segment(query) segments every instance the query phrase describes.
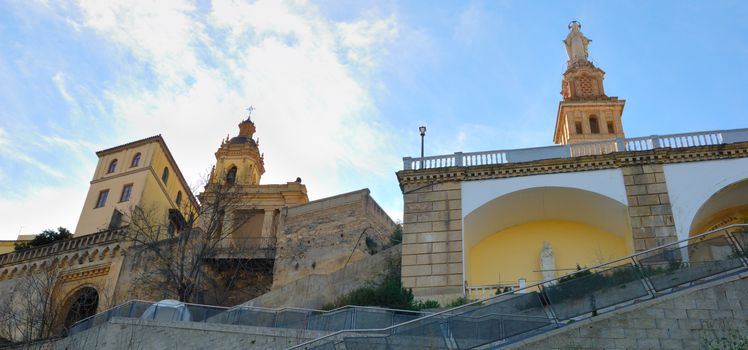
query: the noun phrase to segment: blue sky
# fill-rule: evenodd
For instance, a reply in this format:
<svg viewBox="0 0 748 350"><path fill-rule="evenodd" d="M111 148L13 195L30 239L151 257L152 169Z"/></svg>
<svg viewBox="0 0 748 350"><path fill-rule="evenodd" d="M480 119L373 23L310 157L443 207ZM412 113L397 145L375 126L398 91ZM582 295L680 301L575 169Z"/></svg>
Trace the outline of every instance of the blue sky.
<svg viewBox="0 0 748 350"><path fill-rule="evenodd" d="M427 125L426 154L435 154L550 145L566 56L562 43L570 20L580 20L584 34L592 39L589 56L606 72L605 93L627 100L623 120L627 136L748 127L748 4L744 1L571 1L357 1L327 0L315 2L243 1L77 1L62 3L39 1L0 1L0 240L59 226L74 229L96 161L95 151L147 136L162 133L188 181L197 186L214 161L213 154L226 134L234 134L248 104L254 105L261 150L265 153L267 171L262 183L283 183L301 176L313 199L367 187L394 219L402 215L402 199L394 173L401 167L401 157L419 153L418 125Z"/></svg>

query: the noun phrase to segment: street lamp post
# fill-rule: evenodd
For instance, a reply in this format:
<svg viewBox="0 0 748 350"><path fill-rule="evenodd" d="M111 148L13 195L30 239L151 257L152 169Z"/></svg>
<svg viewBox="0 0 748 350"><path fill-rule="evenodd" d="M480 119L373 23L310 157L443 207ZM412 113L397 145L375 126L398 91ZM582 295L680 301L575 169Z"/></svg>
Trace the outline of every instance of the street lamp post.
<svg viewBox="0 0 748 350"><path fill-rule="evenodd" d="M424 138L426 131L426 127L424 126L420 126L419 128L421 139L421 158L424 158ZM423 161L422 159L421 161Z"/></svg>

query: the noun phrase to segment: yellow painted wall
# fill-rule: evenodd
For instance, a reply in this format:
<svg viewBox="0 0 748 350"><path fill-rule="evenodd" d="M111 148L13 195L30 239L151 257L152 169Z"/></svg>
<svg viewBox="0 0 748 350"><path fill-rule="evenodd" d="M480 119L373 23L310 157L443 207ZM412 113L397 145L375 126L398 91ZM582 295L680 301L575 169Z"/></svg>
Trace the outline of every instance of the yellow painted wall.
<svg viewBox="0 0 748 350"><path fill-rule="evenodd" d="M182 191L182 200L180 208L187 218L190 198L190 190L181 183L174 167L170 162L164 150L158 142L149 143L102 156L99 161L75 230L76 235L90 234L106 229L110 221L114 208L126 214L136 205L146 208L153 208L159 212L159 216L163 218L165 224L169 208L176 208L176 197L178 192ZM129 201L119 202L123 186L131 183L133 187ZM108 189L109 193L105 206L95 209L96 202L101 191ZM130 167L132 158L137 152L141 152L141 161L137 167ZM109 174L105 173L114 158L118 159L118 164L115 172ZM164 166L169 169L169 176L166 185L161 179Z"/></svg>
<svg viewBox="0 0 748 350"><path fill-rule="evenodd" d="M15 241L0 241L0 254L4 254L8 253L16 251L15 250Z"/></svg>
<svg viewBox="0 0 748 350"><path fill-rule="evenodd" d="M528 284L542 281L542 274L536 271L540 269L539 257L544 241L548 241L553 249L557 269L575 268L577 264L588 267L632 253L624 238L592 226L575 222L555 220L544 220L513 226L488 237L469 250L467 272L469 285L489 285L501 283L516 284L519 278L525 278ZM565 273L559 272L558 277Z"/></svg>

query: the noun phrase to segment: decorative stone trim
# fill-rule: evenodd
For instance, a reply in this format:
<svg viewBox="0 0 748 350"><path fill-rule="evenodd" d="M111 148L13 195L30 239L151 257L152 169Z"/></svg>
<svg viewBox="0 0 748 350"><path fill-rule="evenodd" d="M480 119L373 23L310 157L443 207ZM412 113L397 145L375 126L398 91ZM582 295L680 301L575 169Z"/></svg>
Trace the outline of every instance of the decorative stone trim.
<svg viewBox="0 0 748 350"><path fill-rule="evenodd" d="M65 272L60 278L60 283L70 282L90 278L106 275L108 274L110 269L111 263L104 263L77 269Z"/></svg>

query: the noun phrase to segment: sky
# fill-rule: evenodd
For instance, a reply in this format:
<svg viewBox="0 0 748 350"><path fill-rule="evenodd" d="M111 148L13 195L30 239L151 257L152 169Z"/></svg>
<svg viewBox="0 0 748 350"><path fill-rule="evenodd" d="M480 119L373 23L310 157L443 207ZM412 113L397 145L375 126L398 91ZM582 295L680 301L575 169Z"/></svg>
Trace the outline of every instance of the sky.
<svg viewBox="0 0 748 350"><path fill-rule="evenodd" d="M9 0L0 2L0 240L62 226L74 230L97 160L95 151L161 133L189 184L198 187L215 161L214 153L227 134L235 135L251 104L266 168L261 184L282 183L302 177L311 200L368 187L374 197L395 220L402 218L402 197L395 174L402 166L403 156L418 156L420 149L419 125L426 125L425 154L430 155L551 145L566 55L562 42L570 20L580 21L583 33L590 38L589 57L606 72L605 93L627 100L622 121L627 137L748 127L748 1L364 1L342 0L300 1L211 1L81 0L73 1Z"/></svg>

